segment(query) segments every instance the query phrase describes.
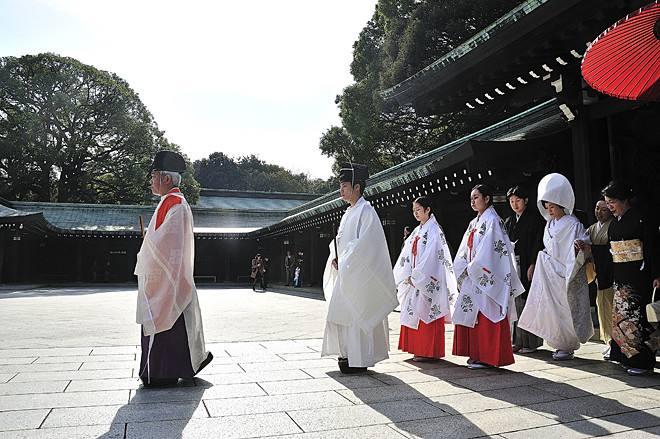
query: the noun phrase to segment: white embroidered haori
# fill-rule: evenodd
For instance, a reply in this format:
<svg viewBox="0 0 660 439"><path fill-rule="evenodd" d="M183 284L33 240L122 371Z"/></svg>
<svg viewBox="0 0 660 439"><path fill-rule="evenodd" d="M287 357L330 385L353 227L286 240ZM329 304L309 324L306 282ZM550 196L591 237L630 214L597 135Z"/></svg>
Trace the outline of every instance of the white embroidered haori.
<svg viewBox="0 0 660 439"><path fill-rule="evenodd" d="M402 325L417 330L420 320L428 324L444 316L446 324L451 322L451 307L458 294L456 279L453 269L449 248L442 228L432 214L425 224L417 226L406 240L401 253L393 270L395 281L397 285L397 294L401 309L400 319Z"/></svg>
<svg viewBox="0 0 660 439"><path fill-rule="evenodd" d="M491 205L479 216L471 221L465 233L454 262L454 270L456 274L459 294L455 304L452 317L453 323L474 328L479 311L492 322L497 323L508 317L510 324L518 319L513 299L525 291L516 271L513 247L506 233L501 219Z"/></svg>

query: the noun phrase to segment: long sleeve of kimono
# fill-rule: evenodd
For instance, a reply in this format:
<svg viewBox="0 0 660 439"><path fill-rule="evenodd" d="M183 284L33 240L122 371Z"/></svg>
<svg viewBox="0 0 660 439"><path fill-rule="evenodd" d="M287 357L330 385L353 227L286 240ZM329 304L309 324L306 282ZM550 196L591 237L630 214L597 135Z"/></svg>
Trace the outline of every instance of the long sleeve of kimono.
<svg viewBox="0 0 660 439"><path fill-rule="evenodd" d="M374 210L369 206L370 210L365 207L360 218L357 238L347 242L343 249L339 249L338 261L339 265L338 278L333 290L333 299L329 305L328 320L344 325L348 317L366 330L371 330L383 320L397 305L396 292L389 254L383 230L378 217ZM347 309L351 312L351 316L339 315ZM341 297L338 301L334 298L338 293Z"/></svg>
<svg viewBox="0 0 660 439"><path fill-rule="evenodd" d="M422 238L423 242L419 247L420 249L416 258L416 264L411 273L411 281L414 287L420 290L421 293L430 298L433 294L428 291L434 284L443 279L439 279L430 274L437 272L439 244L438 239L435 233L429 233Z"/></svg>
<svg viewBox="0 0 660 439"><path fill-rule="evenodd" d="M506 311L510 295L514 292L511 287L513 267L511 246L501 227L494 224L484 230L484 235L479 242L478 247L472 250L475 255L474 259L468 263L467 273L479 290ZM516 295L523 291L515 291Z"/></svg>

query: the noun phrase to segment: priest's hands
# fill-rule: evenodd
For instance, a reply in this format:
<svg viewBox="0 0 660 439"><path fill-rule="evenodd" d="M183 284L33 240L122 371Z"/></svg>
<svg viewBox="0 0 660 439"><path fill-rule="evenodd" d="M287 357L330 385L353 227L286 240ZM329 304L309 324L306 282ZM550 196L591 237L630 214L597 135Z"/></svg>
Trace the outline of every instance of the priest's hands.
<svg viewBox="0 0 660 439"><path fill-rule="evenodd" d="M332 261L332 267L337 270L338 270L338 262L337 258L334 258Z"/></svg>
<svg viewBox="0 0 660 439"><path fill-rule="evenodd" d="M660 277L655 279L653 281L653 288L660 288Z"/></svg>

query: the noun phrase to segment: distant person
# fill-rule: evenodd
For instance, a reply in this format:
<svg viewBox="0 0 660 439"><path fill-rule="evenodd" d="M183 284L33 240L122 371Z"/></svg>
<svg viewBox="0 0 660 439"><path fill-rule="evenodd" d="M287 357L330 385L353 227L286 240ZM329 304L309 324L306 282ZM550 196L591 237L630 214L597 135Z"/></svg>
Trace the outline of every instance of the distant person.
<svg viewBox="0 0 660 439"><path fill-rule="evenodd" d="M284 261L285 275L286 282L284 286L290 286L292 281L293 276L293 272L295 268L295 260L292 255L290 251L288 251Z"/></svg>
<svg viewBox="0 0 660 439"><path fill-rule="evenodd" d="M179 378L188 379L193 377L214 358L205 348L202 319L193 277L194 251L193 218L191 210L179 188L182 173L187 169L182 155L171 151L161 151L156 154L151 169L151 188L153 193L162 197L149 223L137 260L135 270L138 280L137 321L142 327L141 345L142 349L139 376L145 387L175 386Z"/></svg>
<svg viewBox="0 0 660 439"><path fill-rule="evenodd" d="M262 274L263 282L263 288L264 290L268 288L269 279L270 275L270 260L268 257L264 257L263 260L263 270Z"/></svg>
<svg viewBox="0 0 660 439"><path fill-rule="evenodd" d="M350 204L341 219L336 238L330 244L330 253L324 274L324 291L328 307L321 356L338 356L338 366L341 372L346 374L362 372L388 357L389 343L389 331L387 317L397 304L396 291L388 248L381 222L375 210L363 197L368 171L366 165L346 164L341 167L339 178L341 198Z"/></svg>
<svg viewBox="0 0 660 439"><path fill-rule="evenodd" d="M581 247L580 242L589 243L589 237L582 223L572 214L575 201L573 189L567 178L561 174L553 173L545 176L539 183L537 201L538 209L547 221L543 239L545 248L537 256L535 271L525 308L518 323L519 327L541 337L552 347L556 349L552 357L558 361L573 359L575 350L588 341L594 333L586 273L585 258L587 257Z"/></svg>
<svg viewBox="0 0 660 439"><path fill-rule="evenodd" d="M410 235L412 231L412 229L410 226L406 225L403 229L403 237L402 241L401 250L404 248L406 241Z"/></svg>
<svg viewBox="0 0 660 439"><path fill-rule="evenodd" d="M393 270L399 302L404 311L400 315L401 324L399 342L399 349L413 354L413 361L424 361L443 358L445 354L445 321L451 322L451 304L458 295L456 279L451 260L451 256L444 233L433 214L430 198L424 196L416 199L412 204L413 215L420 223L408 238Z"/></svg>
<svg viewBox="0 0 660 439"><path fill-rule="evenodd" d="M250 276L252 280L252 287L253 291L256 291L256 283L258 280L260 284L260 288L263 292L264 288L264 280L263 276L264 270L263 262L261 254L257 253L252 260L251 265L251 274Z"/></svg>
<svg viewBox="0 0 660 439"><path fill-rule="evenodd" d="M301 287L301 279L302 281L301 269L300 265L295 266L294 275L293 285L296 289L297 288Z"/></svg>
<svg viewBox="0 0 660 439"><path fill-rule="evenodd" d="M600 335L600 339L606 344L606 348L603 352L604 359L609 360L611 333L612 335L612 317L614 293L613 288L613 265L612 256L610 252L609 233L609 228L612 223L613 216L603 198L596 203L595 210L595 214L597 221L587 229L591 243L592 260L594 264L596 274L595 278L597 289L596 303L598 315Z"/></svg>
<svg viewBox="0 0 660 439"><path fill-rule="evenodd" d="M516 311L520 317L524 309L534 272L536 257L543 248L543 233L544 223L536 208L528 209L529 196L526 190L520 186L514 186L507 191L507 198L513 214L505 220L505 228L510 240L514 246L515 256L518 274L522 284L526 291L515 299ZM514 324L513 345L513 351L525 354L535 352L543 343L543 339L526 331Z"/></svg>

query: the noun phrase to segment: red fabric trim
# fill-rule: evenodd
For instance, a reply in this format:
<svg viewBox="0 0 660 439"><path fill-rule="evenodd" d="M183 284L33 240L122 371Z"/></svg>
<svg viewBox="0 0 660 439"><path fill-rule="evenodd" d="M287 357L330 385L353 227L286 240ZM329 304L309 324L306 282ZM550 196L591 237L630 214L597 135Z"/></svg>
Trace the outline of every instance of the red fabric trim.
<svg viewBox="0 0 660 439"><path fill-rule="evenodd" d="M444 329L445 319L443 317L427 324L420 320L417 330L409 328L405 326L401 326L398 349L419 356L430 358L443 358L445 355L445 344Z"/></svg>
<svg viewBox="0 0 660 439"><path fill-rule="evenodd" d="M468 238L467 245L469 249L469 260L472 260L472 254L474 239L474 235L476 231L476 228L470 232L470 234Z"/></svg>
<svg viewBox="0 0 660 439"><path fill-rule="evenodd" d="M178 188L174 188L170 190L161 204L159 209L158 209L155 227L156 230L161 226L166 216L168 211L174 206L181 204L182 201L180 197L176 196L171 196L168 194L176 193L180 193L180 190Z"/></svg>
<svg viewBox="0 0 660 439"><path fill-rule="evenodd" d="M413 256L412 267L414 268L416 265L416 257L418 253L418 242L420 238L419 236L416 236L413 241L412 246L412 248L411 252Z"/></svg>
<svg viewBox="0 0 660 439"><path fill-rule="evenodd" d="M475 361L498 367L513 364L514 361L509 323L507 318L497 323L492 322L479 312L477 318L477 323L474 328L459 325L455 325L452 355L465 356Z"/></svg>

